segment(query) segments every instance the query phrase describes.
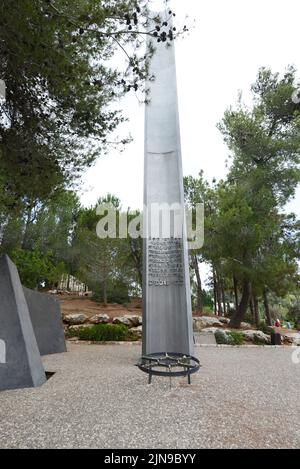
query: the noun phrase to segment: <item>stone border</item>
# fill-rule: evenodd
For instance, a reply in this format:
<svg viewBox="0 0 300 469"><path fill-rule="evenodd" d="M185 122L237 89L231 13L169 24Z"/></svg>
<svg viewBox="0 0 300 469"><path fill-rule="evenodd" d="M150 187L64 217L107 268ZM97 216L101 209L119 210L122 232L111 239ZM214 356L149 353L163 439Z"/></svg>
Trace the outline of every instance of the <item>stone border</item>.
<svg viewBox="0 0 300 469"><path fill-rule="evenodd" d="M226 344L215 344L217 345L211 344L194 344L195 347L210 347L229 348L265 348L269 349L270 348L287 348L296 347L298 346L288 345L272 345L264 344L260 345L254 344L234 345Z"/></svg>
<svg viewBox="0 0 300 469"><path fill-rule="evenodd" d="M251 344L239 345L217 344L194 344L194 347L207 347L230 348L264 348L268 349L273 348L285 348L298 347L291 345L261 345ZM126 345L130 346L135 345L142 345L142 341L93 341L71 340L67 339L67 343L79 345Z"/></svg>
<svg viewBox="0 0 300 469"><path fill-rule="evenodd" d="M73 340L67 339L67 344L86 345L133 345L142 345L142 342L140 341L91 341L77 340Z"/></svg>

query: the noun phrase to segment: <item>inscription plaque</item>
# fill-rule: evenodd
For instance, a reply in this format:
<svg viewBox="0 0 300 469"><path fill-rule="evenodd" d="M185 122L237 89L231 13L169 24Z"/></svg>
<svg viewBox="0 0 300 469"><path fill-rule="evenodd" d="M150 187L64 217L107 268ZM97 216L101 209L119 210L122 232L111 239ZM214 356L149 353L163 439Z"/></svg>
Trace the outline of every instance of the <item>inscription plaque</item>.
<svg viewBox="0 0 300 469"><path fill-rule="evenodd" d="M148 249L148 273L149 277L148 282L148 286L154 286L183 285L184 279L183 273L182 244L182 240L177 238L153 238L149 240Z"/></svg>

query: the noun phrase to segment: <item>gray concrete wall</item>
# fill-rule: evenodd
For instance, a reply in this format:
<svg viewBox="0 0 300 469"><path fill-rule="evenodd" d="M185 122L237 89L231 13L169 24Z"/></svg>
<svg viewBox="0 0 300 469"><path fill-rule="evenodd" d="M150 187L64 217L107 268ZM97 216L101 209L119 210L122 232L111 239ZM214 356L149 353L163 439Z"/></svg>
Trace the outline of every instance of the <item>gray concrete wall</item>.
<svg viewBox="0 0 300 469"><path fill-rule="evenodd" d="M3 256L0 260L0 338L2 345L2 359L0 362L0 390L40 386L46 381L45 373L38 348L22 286L19 277L17 269L8 256Z"/></svg>
<svg viewBox="0 0 300 469"><path fill-rule="evenodd" d="M28 289L24 287L24 292L38 346L41 355L46 355L50 354L66 352L66 348L63 324L61 314L59 301L46 294L44 294Z"/></svg>

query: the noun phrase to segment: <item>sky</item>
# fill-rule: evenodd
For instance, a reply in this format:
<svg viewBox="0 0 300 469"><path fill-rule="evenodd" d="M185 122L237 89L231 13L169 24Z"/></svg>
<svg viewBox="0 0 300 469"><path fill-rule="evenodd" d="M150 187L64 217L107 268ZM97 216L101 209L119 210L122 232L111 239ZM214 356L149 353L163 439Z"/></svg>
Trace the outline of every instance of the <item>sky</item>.
<svg viewBox="0 0 300 469"><path fill-rule="evenodd" d="M274 71L283 73L288 64L294 64L299 71L300 80L300 49L299 30L300 4L298 0L172 0L171 7L176 13L176 26L187 24L190 28L188 35L176 41L176 56L183 166L183 174L197 176L200 170L204 170L204 175L210 182L214 177L218 180L226 175L226 162L229 152L216 125L221 119L225 110L236 102L239 91L242 91L245 102L250 104L249 87L255 80L258 69L262 66L270 67ZM140 104L134 93L130 93L118 104L130 121L118 128L121 135L131 134L133 140L122 153L114 149L106 156L101 156L93 167L84 174L81 200L85 206L93 205L100 196L112 193L120 198L123 208L141 208L143 204L144 113L144 106ZM297 191L296 199L287 207L300 215L300 190ZM152 0L152 6L154 10L160 9L163 0Z"/></svg>

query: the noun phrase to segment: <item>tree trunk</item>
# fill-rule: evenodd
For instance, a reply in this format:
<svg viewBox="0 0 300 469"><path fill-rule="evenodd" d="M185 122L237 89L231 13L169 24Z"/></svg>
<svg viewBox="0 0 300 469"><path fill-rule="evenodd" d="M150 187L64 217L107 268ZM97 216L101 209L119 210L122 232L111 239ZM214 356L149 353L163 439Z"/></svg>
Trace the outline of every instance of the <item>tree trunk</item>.
<svg viewBox="0 0 300 469"><path fill-rule="evenodd" d="M107 283L105 279L103 282L103 301L104 305L107 305Z"/></svg>
<svg viewBox="0 0 300 469"><path fill-rule="evenodd" d="M237 280L235 276L233 276L233 284L234 290L235 306L235 311L238 311L238 284Z"/></svg>
<svg viewBox="0 0 300 469"><path fill-rule="evenodd" d="M223 310L223 314L225 317L226 311L226 303L225 298L224 283L222 278L221 285L221 292L222 296Z"/></svg>
<svg viewBox="0 0 300 469"><path fill-rule="evenodd" d="M201 279L198 261L197 256L196 254L192 255L192 264L195 272L197 285L197 306L196 304L197 311L202 312L203 308L202 286Z"/></svg>
<svg viewBox="0 0 300 469"><path fill-rule="evenodd" d="M259 315L258 300L256 296L254 295L253 299L254 309L255 322L256 326L258 326L260 321L259 322L259 318L260 320Z"/></svg>
<svg viewBox="0 0 300 469"><path fill-rule="evenodd" d="M238 306L238 309L232 317L230 323L229 322L230 327L237 328L239 328L241 323L243 320L249 304L249 302L251 291L251 285L250 281L245 279L243 282L242 289L242 295L240 303Z"/></svg>
<svg viewBox="0 0 300 469"><path fill-rule="evenodd" d="M220 277L216 272L217 286L217 297L218 311L218 315L223 315L222 304L222 297L221 284Z"/></svg>
<svg viewBox="0 0 300 469"><path fill-rule="evenodd" d="M214 314L217 315L217 290L216 279L214 267L213 268L213 281L214 297Z"/></svg>
<svg viewBox="0 0 300 469"><path fill-rule="evenodd" d="M264 304L265 312L267 323L270 326L272 326L272 320L269 307L268 296L268 290L265 288L263 292L263 300Z"/></svg>
<svg viewBox="0 0 300 469"><path fill-rule="evenodd" d="M254 296L250 295L249 305L253 321L254 322L255 322L255 318L254 303L253 297Z"/></svg>

